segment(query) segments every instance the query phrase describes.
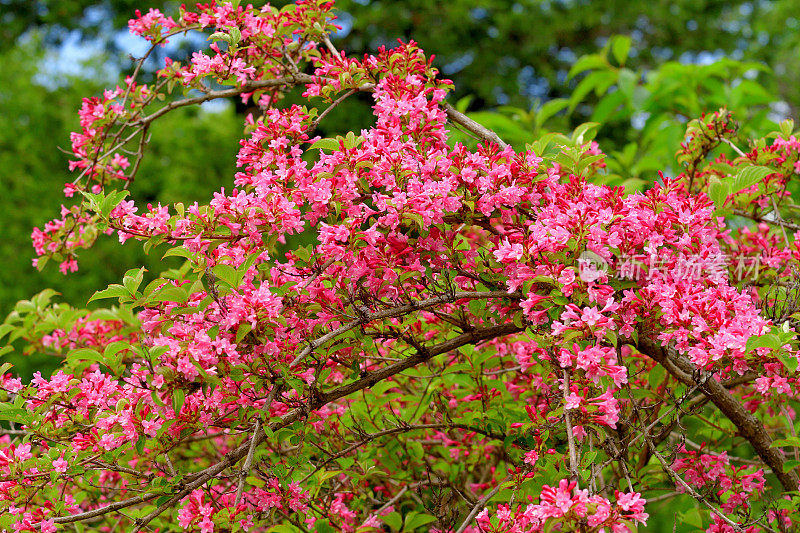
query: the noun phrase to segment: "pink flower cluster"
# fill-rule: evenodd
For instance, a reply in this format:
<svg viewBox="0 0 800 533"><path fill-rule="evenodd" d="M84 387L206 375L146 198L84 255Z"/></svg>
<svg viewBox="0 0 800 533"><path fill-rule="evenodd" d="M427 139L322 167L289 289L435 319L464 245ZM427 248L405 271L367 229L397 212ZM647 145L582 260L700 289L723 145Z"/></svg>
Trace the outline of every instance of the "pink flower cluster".
<svg viewBox="0 0 800 533"><path fill-rule="evenodd" d="M167 41L163 38L165 33L179 26L171 17L166 17L157 9L151 8L146 14L142 15L141 10L135 10L136 18L129 20L128 24L129 30L132 34L142 36L148 40L165 46Z"/></svg>
<svg viewBox="0 0 800 533"><path fill-rule="evenodd" d="M627 493L615 492L616 502L612 503L599 495L590 495L587 490L577 489L574 481L561 480L557 487L543 486L538 504L530 504L523 509L520 505L516 510L502 504L491 514L485 508L476 518L481 532L490 533L536 533L550 530L555 527L565 531L577 529L579 524L585 523L590 532L630 533L635 531L635 523L645 524L649 515L644 510L645 501L638 492Z"/></svg>
<svg viewBox="0 0 800 533"><path fill-rule="evenodd" d="M739 523L746 523L750 515L751 499L764 491L766 482L763 470L744 465L740 466L732 465L726 451L719 454L704 452L705 444L698 450L687 450L684 445L679 451L680 455L673 465L676 472L682 474L688 485L702 492L710 493L721 501L720 509L727 514L738 516ZM718 515L712 513L713 524L706 530L710 533L729 533L734 531L733 527ZM746 531L750 532L761 531L759 527L752 526ZM685 488L679 485L678 490L684 492Z"/></svg>

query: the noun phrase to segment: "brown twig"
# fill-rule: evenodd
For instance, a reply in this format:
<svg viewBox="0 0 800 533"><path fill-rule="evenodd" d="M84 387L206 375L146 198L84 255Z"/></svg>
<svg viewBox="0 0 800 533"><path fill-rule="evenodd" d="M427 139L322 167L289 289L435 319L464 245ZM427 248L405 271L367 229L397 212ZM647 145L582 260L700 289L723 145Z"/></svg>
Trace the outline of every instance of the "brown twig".
<svg viewBox="0 0 800 533"><path fill-rule="evenodd" d="M380 369L356 381L339 387L327 393L316 395L305 404L290 411L267 426L271 433L288 426L327 404L361 390L370 387L383 380L437 356L451 351L465 345L478 343L522 331L524 328L511 323L490 326L465 333L424 350L399 362ZM203 470L186 476L178 491L145 517L136 521L136 532L140 531L154 519L194 490L233 466L247 454L252 446L257 446L267 438L267 434L262 428L253 440L241 445L229 452L217 463ZM164 493L160 491L154 491L78 514L56 517L52 517L55 523L72 523L84 521L135 505L147 502Z"/></svg>
<svg viewBox="0 0 800 533"><path fill-rule="evenodd" d="M485 495L475 504L466 518L462 523L456 533L463 533L477 514L486 504L492 498L503 488L503 484L511 478L508 475L504 480L499 483L492 491Z"/></svg>
<svg viewBox="0 0 800 533"><path fill-rule="evenodd" d="M708 397L711 402L719 408L738 429L738 433L750 443L761 458L773 471L778 478L784 490L788 492L797 490L799 481L795 472L784 472L784 459L781 451L771 447L772 440L762 424L738 401L733 397L723 385L714 379L708 379L700 386L700 390ZM696 369L693 364L683 357L662 346L646 336L641 336L638 347L640 351L664 366L667 371L684 384L692 386L697 384L692 374Z"/></svg>
<svg viewBox="0 0 800 533"><path fill-rule="evenodd" d="M444 303L450 303L462 299L514 298L518 299L523 296L518 293L510 293L502 291L490 291L488 292L457 292L413 302L400 306L373 313L365 313L361 317L345 324L309 343L291 363L290 366L294 366L319 347L345 332L375 320L396 317Z"/></svg>

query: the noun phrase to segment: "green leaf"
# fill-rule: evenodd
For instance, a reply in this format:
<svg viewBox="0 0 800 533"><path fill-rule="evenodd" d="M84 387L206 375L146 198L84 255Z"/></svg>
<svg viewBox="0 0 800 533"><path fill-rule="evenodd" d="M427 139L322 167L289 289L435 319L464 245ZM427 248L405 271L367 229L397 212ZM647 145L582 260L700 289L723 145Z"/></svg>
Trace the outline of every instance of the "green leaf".
<svg viewBox="0 0 800 533"><path fill-rule="evenodd" d="M117 284L112 284L106 289L95 292L91 298L87 301L91 302L95 300L110 298L120 298L124 296L130 297L131 293L127 289L121 285Z"/></svg>
<svg viewBox="0 0 800 533"><path fill-rule="evenodd" d="M792 134L794 130L794 122L790 117L781 122L779 126L781 133L785 139L788 139Z"/></svg>
<svg viewBox="0 0 800 533"><path fill-rule="evenodd" d="M172 406L176 416L179 414L185 400L185 392L182 388L178 388L173 391L172 400Z"/></svg>
<svg viewBox="0 0 800 533"><path fill-rule="evenodd" d="M143 455L144 451L144 447L146 440L146 439L145 435L141 435L136 442L135 446L137 451L140 455Z"/></svg>
<svg viewBox="0 0 800 533"><path fill-rule="evenodd" d="M238 343L251 331L252 327L250 323L245 322L240 324L238 328L236 333L235 342Z"/></svg>
<svg viewBox="0 0 800 533"><path fill-rule="evenodd" d="M98 351L91 348L78 348L69 352L66 357L66 360L72 362L88 361L100 363L105 365L105 357Z"/></svg>
<svg viewBox="0 0 800 533"><path fill-rule="evenodd" d="M411 456L416 459L421 459L424 455L424 451L423 447L421 443L417 441L408 441L407 444Z"/></svg>
<svg viewBox="0 0 800 533"><path fill-rule="evenodd" d="M648 382L650 386L654 389L663 383L664 379L666 375L666 371L662 365L658 364L648 373Z"/></svg>
<svg viewBox="0 0 800 533"><path fill-rule="evenodd" d="M185 289L169 284L167 284L147 298L147 302L166 302L166 301L183 303L187 300L189 296Z"/></svg>
<svg viewBox="0 0 800 533"><path fill-rule="evenodd" d="M0 420L4 420L22 424L28 424L32 419L32 414L26 409L17 407L7 404L0 404Z"/></svg>
<svg viewBox="0 0 800 533"><path fill-rule="evenodd" d="M123 285L131 294L135 293L142 281L145 268L141 267L140 269L132 269L127 271L123 278Z"/></svg>
<svg viewBox="0 0 800 533"><path fill-rule="evenodd" d="M594 90L598 96L606 91L617 79L615 72L603 70L605 71L594 71L587 75L578 85L574 90L570 98L569 110L573 111L578 104L582 102L589 93Z"/></svg>
<svg viewBox="0 0 800 533"><path fill-rule="evenodd" d="M339 528L335 529L330 525L330 521L327 519L322 520L317 520L314 524L314 528L316 532L321 533L335 533Z"/></svg>
<svg viewBox="0 0 800 533"><path fill-rule="evenodd" d="M365 139L361 136L357 136L350 130L345 137L343 143L344 148L351 149L358 147Z"/></svg>
<svg viewBox="0 0 800 533"><path fill-rule="evenodd" d="M569 106L569 100L562 98L558 98L549 101L542 105L542 107L536 112L535 119L537 127L539 127L544 124L547 120Z"/></svg>
<svg viewBox="0 0 800 533"><path fill-rule="evenodd" d="M156 405L163 406L164 406L164 403L159 395L157 390L153 389L151 392L151 397ZM161 434L160 430L159 433L158 437L160 438ZM162 429L164 429L163 427L162 425Z"/></svg>
<svg viewBox="0 0 800 533"><path fill-rule="evenodd" d="M714 203L717 208L722 207L727 199L732 193L730 185L728 181L721 182L717 179L713 178L710 181L708 196Z"/></svg>
<svg viewBox="0 0 800 533"><path fill-rule="evenodd" d="M208 40L217 41L223 41L231 45L232 40L230 35L225 32L219 31L214 33L209 36Z"/></svg>
<svg viewBox="0 0 800 533"><path fill-rule="evenodd" d="M459 99L454 105L455 109L462 113L466 113L467 110L471 102L473 101L474 97L473 95L468 95Z"/></svg>
<svg viewBox="0 0 800 533"><path fill-rule="evenodd" d="M101 193L99 194L91 193L84 191L79 191L85 198L89 200L89 206L91 210L96 212L100 210L99 209L100 204L104 197Z"/></svg>
<svg viewBox="0 0 800 533"><path fill-rule="evenodd" d="M168 250L162 257L163 258L174 256L188 258L193 256L193 253L183 246L178 246Z"/></svg>
<svg viewBox="0 0 800 533"><path fill-rule="evenodd" d="M783 472L786 473L794 470L799 467L800 467L800 460L789 460L784 463L783 468Z"/></svg>
<svg viewBox="0 0 800 533"><path fill-rule="evenodd" d="M323 471L320 473L318 477L319 481L326 481L330 479L338 476L342 474L342 470L333 470L329 471Z"/></svg>
<svg viewBox="0 0 800 533"><path fill-rule="evenodd" d="M405 217L410 218L417 227L418 232L422 232L425 228L424 220L422 215L417 213L405 213Z"/></svg>
<svg viewBox="0 0 800 533"><path fill-rule="evenodd" d="M383 517L383 522L387 525L393 530L397 531L401 531L402 527L402 517L398 512L394 511Z"/></svg>
<svg viewBox="0 0 800 533"><path fill-rule="evenodd" d="M800 448L800 437L788 437L783 439L778 439L772 442L770 446L771 448L786 447L793 447Z"/></svg>
<svg viewBox="0 0 800 533"><path fill-rule="evenodd" d="M240 279L239 274L231 265L225 264L218 264L212 268L212 272L221 280L226 282L232 287L237 287Z"/></svg>
<svg viewBox="0 0 800 533"><path fill-rule="evenodd" d="M600 124L595 122L587 122L576 127L572 135L571 140L577 145L582 145L587 142L592 140L596 135L600 127Z"/></svg>
<svg viewBox="0 0 800 533"><path fill-rule="evenodd" d="M41 309L47 306L50 302L53 296L59 294L54 290L48 288L35 295L32 299L32 301L37 308Z"/></svg>
<svg viewBox="0 0 800 533"><path fill-rule="evenodd" d="M768 175L775 173L775 170L771 168L763 166L754 166L743 167L737 174L734 179L732 188L734 192L738 192L748 188L764 179Z"/></svg>
<svg viewBox="0 0 800 533"><path fill-rule="evenodd" d="M242 40L242 36L241 32L238 27L232 26L229 30L231 38L230 44L234 46L238 44Z"/></svg>
<svg viewBox="0 0 800 533"><path fill-rule="evenodd" d="M330 138L323 138L313 143L309 149L313 149L328 150L334 151L340 149L340 143L338 140Z"/></svg>
<svg viewBox="0 0 800 533"><path fill-rule="evenodd" d="M118 353L124 349L130 348L130 344L125 341L114 341L105 347L103 354L104 359L111 359L115 357Z"/></svg>
<svg viewBox="0 0 800 533"><path fill-rule="evenodd" d="M696 506L678 515L680 522L685 524L694 526L701 529L704 529L703 520L700 511Z"/></svg>
<svg viewBox="0 0 800 533"><path fill-rule="evenodd" d="M779 351L777 355L778 358L788 370L792 373L797 372L798 366L798 361L796 356L791 353L787 353L783 351Z"/></svg>
<svg viewBox="0 0 800 533"><path fill-rule="evenodd" d="M605 58L598 54L584 55L574 63L568 74L568 80L572 79L576 75L587 70L602 68L608 66L608 63Z"/></svg>
<svg viewBox="0 0 800 533"><path fill-rule="evenodd" d="M0 326L0 339L1 339L7 335L7 334L15 329L15 326L11 324L3 324L1 325Z"/></svg>
<svg viewBox="0 0 800 533"><path fill-rule="evenodd" d="M768 334L757 336L751 336L747 341L746 347L747 351L751 351L761 347L766 347L775 349L780 348L783 343L777 335L773 333L766 333Z"/></svg>
<svg viewBox="0 0 800 533"><path fill-rule="evenodd" d="M407 516L405 522L404 531L413 531L423 526L437 521L436 517L426 514L419 514L415 511L411 511Z"/></svg>
<svg viewBox="0 0 800 533"><path fill-rule="evenodd" d="M111 212L131 193L127 190L119 190L111 193L103 199L99 207L99 213L104 219L108 217Z"/></svg>
<svg viewBox="0 0 800 533"><path fill-rule="evenodd" d="M629 53L631 45L631 37L622 35L612 37L611 47L612 55L620 66L624 65Z"/></svg>
<svg viewBox="0 0 800 533"><path fill-rule="evenodd" d="M591 117L592 121L601 123L606 121L610 116L618 110L619 106L625 103L625 94L621 91L615 91L604 96L598 103L595 108Z"/></svg>
<svg viewBox="0 0 800 533"><path fill-rule="evenodd" d="M307 264L309 263L310 258L312 254L312 248L310 244L306 246L301 246L296 248L293 253L298 259Z"/></svg>

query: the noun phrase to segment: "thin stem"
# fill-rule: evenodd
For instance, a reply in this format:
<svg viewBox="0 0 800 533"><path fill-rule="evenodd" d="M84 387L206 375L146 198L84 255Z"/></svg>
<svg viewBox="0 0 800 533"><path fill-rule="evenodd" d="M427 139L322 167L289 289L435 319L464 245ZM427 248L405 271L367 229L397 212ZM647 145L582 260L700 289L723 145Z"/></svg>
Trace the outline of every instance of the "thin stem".
<svg viewBox="0 0 800 533"><path fill-rule="evenodd" d="M712 512L720 517L738 533L744 533L744 530L735 522L728 517L719 509L711 503L704 497L698 493L679 476L669 465L665 459L655 447L649 437L645 434L645 439L651 447L651 451L661 464L663 469L689 493L695 500L700 502L710 509Z"/></svg>
<svg viewBox="0 0 800 533"><path fill-rule="evenodd" d="M334 109L339 105L346 99L352 95L358 92L356 89L351 89L343 94L329 105L313 122L308 132L309 136L313 131L315 131L321 121Z"/></svg>
<svg viewBox="0 0 800 533"><path fill-rule="evenodd" d="M524 328L511 323L490 326L467 332L428 348L399 362L377 370L358 380L339 387L327 393L316 395L305 404L290 411L268 425L269 430L273 433L300 420L331 402L372 386L377 383L439 355L450 352L468 344L475 344L522 331ZM144 518L138 520L135 532L139 532L151 521L194 490L233 466L246 455L252 445L252 441L241 445L227 453L219 462L201 471L185 476L181 489ZM84 521L151 500L164 493L161 491L155 491L82 513L52 518L55 523L71 523ZM268 437L263 429L255 434L255 447Z"/></svg>
<svg viewBox="0 0 800 533"><path fill-rule="evenodd" d="M578 466L576 449L571 420L570 411L565 405L564 414L569 451L570 459L570 465L569 465L571 476L577 484L580 480L578 472ZM569 395L569 375L567 369L563 369L563 374L564 396L565 404ZM578 484L575 488L580 488Z"/></svg>
<svg viewBox="0 0 800 533"><path fill-rule="evenodd" d="M784 457L781 451L771 447L772 439L760 421L756 418L716 380L712 378L703 381L699 388L718 409L724 413L737 428L739 434L746 439L778 478L785 491L796 491L800 482L795 471L784 472ZM690 386L698 384L692 375L696 368L691 362L684 357L673 353L669 347L664 347L643 335L638 344L640 351L664 366L667 371L680 381Z"/></svg>
<svg viewBox="0 0 800 533"><path fill-rule="evenodd" d="M485 127L454 108L451 104L445 104L444 108L450 120L464 127L471 132L479 136L482 140L496 143L501 149L505 149L508 145L493 131Z"/></svg>
<svg viewBox="0 0 800 533"><path fill-rule="evenodd" d="M522 296L518 293L510 293L502 291L496 291L482 292L471 291L467 292L457 292L450 294L412 302L404 305L373 313L364 313L362 317L341 326L309 343L291 363L290 366L294 366L316 349L345 332L375 320L379 320L403 315L430 307L463 299L513 298L518 299Z"/></svg>
<svg viewBox="0 0 800 533"><path fill-rule="evenodd" d="M720 138L723 142L727 144L741 157L746 157L746 154L736 146L733 142L728 139L724 137L720 137Z"/></svg>
<svg viewBox="0 0 800 533"><path fill-rule="evenodd" d="M238 508L241 499L246 478L252 467L253 460L256 447L256 439L261 427L260 419L257 418L254 427L252 436L250 440L250 446L244 463L240 472L239 480L236 493L234 507Z"/></svg>
<svg viewBox="0 0 800 533"><path fill-rule="evenodd" d="M456 533L463 533L481 509L485 507L486 503L492 498L503 488L503 484L510 479L510 475L501 482L490 492L484 496L475 504L466 518L462 523Z"/></svg>

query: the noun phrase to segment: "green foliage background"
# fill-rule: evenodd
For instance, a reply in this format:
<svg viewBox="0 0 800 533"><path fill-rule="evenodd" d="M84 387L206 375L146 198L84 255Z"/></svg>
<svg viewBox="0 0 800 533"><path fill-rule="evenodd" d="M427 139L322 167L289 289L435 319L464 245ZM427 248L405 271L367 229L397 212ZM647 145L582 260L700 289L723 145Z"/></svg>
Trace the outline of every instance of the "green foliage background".
<svg viewBox="0 0 800 533"><path fill-rule="evenodd" d="M0 56L5 74L0 89L0 171L4 191L0 216L4 237L0 243L4 266L0 271L0 304L4 315L17 300L28 297L45 287L55 287L69 301L83 303L94 290L118 279L129 268L142 264L158 270L160 257L148 257L133 243L121 247L114 238L100 239L96 248L82 258L79 275L64 277L51 264L40 274L30 266L34 256L30 241L31 229L57 216L60 205L68 201L62 194L63 184L74 179L67 168L70 132L78 128L77 109L83 96L95 94L103 88L95 81L75 78L67 85L54 90L31 82L37 73L35 60L41 52L29 45L5 50ZM143 202L191 202L208 196L225 182L233 168L241 125L232 108L218 113L204 113L188 108L182 113L174 113L152 130L151 149L140 170L142 178L134 186L137 195Z"/></svg>

